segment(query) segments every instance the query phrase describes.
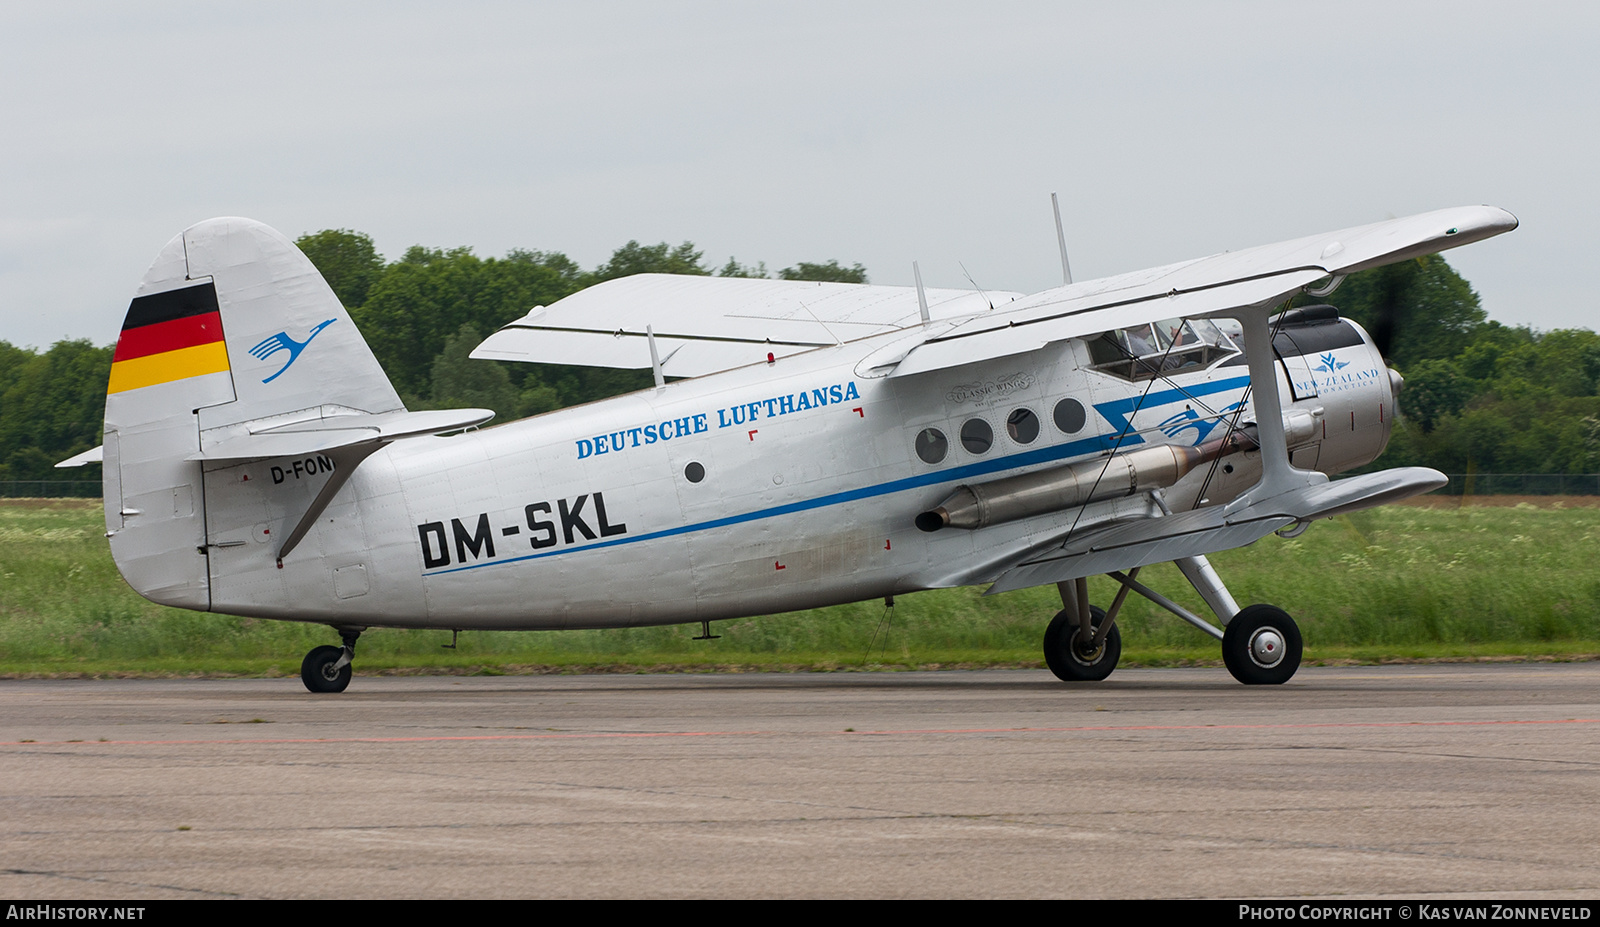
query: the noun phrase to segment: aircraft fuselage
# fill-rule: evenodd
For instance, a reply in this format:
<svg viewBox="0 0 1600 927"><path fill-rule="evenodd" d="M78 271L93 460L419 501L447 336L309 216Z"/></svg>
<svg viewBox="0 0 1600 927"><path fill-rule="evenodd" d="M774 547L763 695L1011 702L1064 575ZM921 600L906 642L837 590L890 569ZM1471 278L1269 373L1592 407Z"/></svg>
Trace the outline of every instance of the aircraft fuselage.
<svg viewBox="0 0 1600 927"><path fill-rule="evenodd" d="M864 359L898 336L889 334L686 381L478 431L393 443L363 462L299 547L278 564L273 543L304 510L334 466L326 456L252 461L206 470L204 494L211 610L236 614L353 626L531 629L588 628L677 623L788 611L993 579L987 569L1077 527L1150 511L1148 495L1134 495L971 530L919 531L914 520L956 488L1153 443L1199 444L1222 433L1242 402L1248 423L1247 368L1237 363L1169 371L1154 380L1128 379L1097 369L1083 340L940 372L938 381L861 375ZM1383 448L1393 416L1393 393L1382 360L1363 342L1277 365L1284 406L1316 415L1319 432L1295 452L1295 465L1332 472L1370 461ZM1257 453L1239 453L1224 466L1192 473L1166 491L1174 507L1223 504L1254 483L1261 472ZM946 441L941 460L918 440L929 428Z"/></svg>

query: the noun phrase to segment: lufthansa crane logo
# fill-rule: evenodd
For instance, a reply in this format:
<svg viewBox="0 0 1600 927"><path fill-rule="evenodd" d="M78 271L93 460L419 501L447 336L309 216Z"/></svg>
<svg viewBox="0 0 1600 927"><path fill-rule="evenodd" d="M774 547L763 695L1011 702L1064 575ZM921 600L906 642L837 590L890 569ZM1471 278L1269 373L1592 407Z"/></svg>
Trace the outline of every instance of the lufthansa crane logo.
<svg viewBox="0 0 1600 927"><path fill-rule="evenodd" d="M305 341L297 341L290 337L285 330L265 339L250 349L250 354L259 359L264 360L273 355L283 351L289 351L288 360L279 370L261 382L268 383L275 379L290 367L309 343L325 328L337 319L329 319L311 329Z"/></svg>

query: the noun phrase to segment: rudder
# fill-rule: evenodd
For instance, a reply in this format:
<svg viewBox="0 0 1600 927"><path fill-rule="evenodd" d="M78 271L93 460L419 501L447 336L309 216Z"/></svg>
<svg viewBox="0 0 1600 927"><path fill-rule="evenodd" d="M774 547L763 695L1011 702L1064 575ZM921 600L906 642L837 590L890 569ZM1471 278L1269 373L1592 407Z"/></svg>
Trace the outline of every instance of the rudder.
<svg viewBox="0 0 1600 927"><path fill-rule="evenodd" d="M162 604L198 609L210 608L202 463L195 458L204 450L274 422L405 410L402 403L347 313L312 263L282 234L250 219L212 219L188 228L165 245L136 291L117 342L106 404L104 479L107 532L118 568L135 591Z"/></svg>

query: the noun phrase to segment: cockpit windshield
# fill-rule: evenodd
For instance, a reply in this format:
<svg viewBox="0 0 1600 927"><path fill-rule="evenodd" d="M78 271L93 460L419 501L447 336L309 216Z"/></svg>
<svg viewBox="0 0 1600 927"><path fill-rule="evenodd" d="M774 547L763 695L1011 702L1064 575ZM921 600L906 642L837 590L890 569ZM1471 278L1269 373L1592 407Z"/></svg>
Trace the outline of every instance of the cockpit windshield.
<svg viewBox="0 0 1600 927"><path fill-rule="evenodd" d="M1130 380L1144 380L1166 372L1203 369L1240 351L1229 332L1237 336L1242 327L1233 319L1181 319L1175 318L1107 332L1087 340L1094 368Z"/></svg>

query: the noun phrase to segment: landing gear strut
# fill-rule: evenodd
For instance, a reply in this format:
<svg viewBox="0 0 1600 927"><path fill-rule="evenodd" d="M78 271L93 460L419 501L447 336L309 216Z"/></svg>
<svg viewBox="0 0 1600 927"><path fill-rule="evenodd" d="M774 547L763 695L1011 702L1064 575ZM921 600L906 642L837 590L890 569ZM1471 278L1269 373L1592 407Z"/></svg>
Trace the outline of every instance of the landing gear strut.
<svg viewBox="0 0 1600 927"><path fill-rule="evenodd" d="M357 630L340 630L344 647L320 646L310 651L302 662L301 677L306 688L312 693L336 693L344 691L349 685L352 675L352 663L355 645L361 632Z"/></svg>
<svg viewBox="0 0 1600 927"><path fill-rule="evenodd" d="M1058 584L1065 609L1057 613L1048 626L1044 638L1044 654L1047 665L1059 680L1071 682L1104 680L1113 672L1120 658L1121 647L1120 634L1115 624L1115 613L1121 605L1126 593L1118 596L1112 607L1112 614L1088 604L1086 579L1079 579L1072 582Z"/></svg>
<svg viewBox="0 0 1600 927"><path fill-rule="evenodd" d="M1047 665L1061 681L1099 681L1107 678L1116 667L1121 651L1120 633L1113 623L1098 645L1091 636L1087 641L1078 635L1078 623L1076 615L1062 609L1050 623L1044 637L1044 654ZM1092 625L1097 632L1105 622L1105 610L1092 606Z"/></svg>
<svg viewBox="0 0 1600 927"><path fill-rule="evenodd" d="M1173 561L1226 627L1220 628L1139 582L1139 568L1107 574L1122 584L1108 612L1088 605L1086 579L1058 583L1065 609L1052 619L1045 634L1045 659L1052 672L1063 681L1103 680L1110 675L1120 657L1121 641L1114 622L1129 592L1135 592L1221 641L1224 662L1231 674L1245 685L1270 685L1286 683L1299 668L1303 649L1301 634L1294 620L1279 607L1259 603L1240 609L1203 556L1196 556ZM1081 619L1086 611L1090 620Z"/></svg>

